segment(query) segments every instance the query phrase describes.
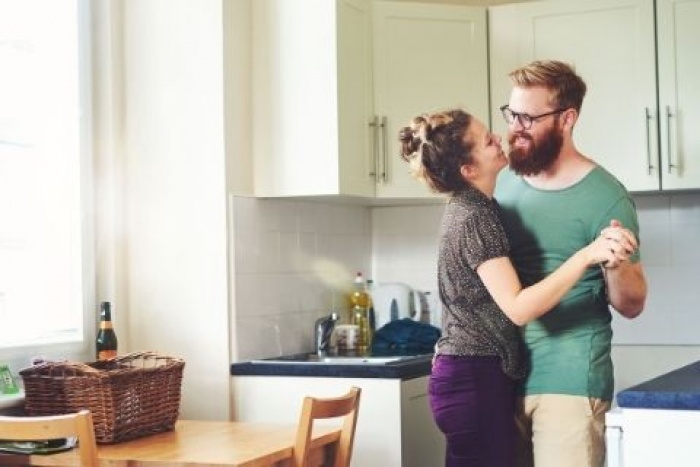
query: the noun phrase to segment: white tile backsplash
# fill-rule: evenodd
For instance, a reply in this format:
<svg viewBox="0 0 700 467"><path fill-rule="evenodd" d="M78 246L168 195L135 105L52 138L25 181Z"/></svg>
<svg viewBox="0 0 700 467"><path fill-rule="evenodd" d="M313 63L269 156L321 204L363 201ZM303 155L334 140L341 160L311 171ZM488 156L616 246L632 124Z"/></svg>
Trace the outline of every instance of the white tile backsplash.
<svg viewBox="0 0 700 467"><path fill-rule="evenodd" d="M235 231L236 273L267 273L278 272L280 268L280 232L269 231L257 232L249 230ZM241 222L233 225L241 225Z"/></svg>
<svg viewBox="0 0 700 467"><path fill-rule="evenodd" d="M234 223L236 292L235 297L237 346L239 359L266 356L277 352L280 344L287 353L290 349L307 350L312 346L313 320L329 311L335 302L343 304L355 273L358 269L377 282L404 282L422 290L435 290L438 231L443 205L387 207L365 207L316 202L246 198L236 198ZM686 324L687 314L695 312L700 303L700 289L696 285L700 278L700 193L635 195L641 227L642 257L649 285L648 316L621 324L625 328L615 335L624 344L656 334L656 343L673 339L674 327ZM671 312L665 310L678 310L665 317L660 315ZM700 333L695 343L700 343Z"/></svg>
<svg viewBox="0 0 700 467"><path fill-rule="evenodd" d="M366 207L302 201L235 197L234 202L234 290L232 296L235 305L233 321L235 354L239 360L313 350L313 326L315 319L330 312L334 305L344 309L347 305L347 295L356 271L369 272L371 261L370 210Z"/></svg>
<svg viewBox="0 0 700 467"><path fill-rule="evenodd" d="M672 236L671 205L669 196L639 197L636 201L640 225L640 242L643 264L647 267L656 266L669 267L671 263L671 240Z"/></svg>
<svg viewBox="0 0 700 467"><path fill-rule="evenodd" d="M700 202L697 201L700 199L698 194L680 194L674 196L670 211L671 219L672 224L677 227L681 227L689 224L697 227L700 223Z"/></svg>
<svg viewBox="0 0 700 467"><path fill-rule="evenodd" d="M439 229L444 205L438 205L407 207L384 207L372 209L372 275L376 282L403 282L421 290L437 290L437 252Z"/></svg>

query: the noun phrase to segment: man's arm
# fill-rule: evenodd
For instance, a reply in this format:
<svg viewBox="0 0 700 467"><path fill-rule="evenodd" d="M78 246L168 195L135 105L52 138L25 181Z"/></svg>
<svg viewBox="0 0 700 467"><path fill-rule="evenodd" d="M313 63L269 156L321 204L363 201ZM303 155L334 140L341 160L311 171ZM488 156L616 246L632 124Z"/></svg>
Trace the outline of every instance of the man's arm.
<svg viewBox="0 0 700 467"><path fill-rule="evenodd" d="M611 305L623 316L630 319L637 317L643 310L647 294L647 285L641 262L632 263L628 262L623 262L613 268L604 268L609 300Z"/></svg>
<svg viewBox="0 0 700 467"><path fill-rule="evenodd" d="M608 268L603 268L609 302L618 313L627 318L631 319L636 317L643 311L647 294L647 285L642 266L640 261L634 262L625 261ZM610 223L610 227L624 228L618 219L612 219ZM616 232L605 229L602 233L609 236Z"/></svg>

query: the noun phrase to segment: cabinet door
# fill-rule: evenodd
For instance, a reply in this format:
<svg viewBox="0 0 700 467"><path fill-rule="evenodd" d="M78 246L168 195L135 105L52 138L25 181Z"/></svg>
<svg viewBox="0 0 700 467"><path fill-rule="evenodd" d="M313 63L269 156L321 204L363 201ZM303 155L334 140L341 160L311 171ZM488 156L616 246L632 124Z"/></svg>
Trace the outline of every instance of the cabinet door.
<svg viewBox="0 0 700 467"><path fill-rule="evenodd" d="M402 467L421 467L442 465L442 461L445 456L445 437L436 426L429 403L428 388L429 376L403 381L401 385L401 416L402 438Z"/></svg>
<svg viewBox="0 0 700 467"><path fill-rule="evenodd" d="M456 107L463 107L484 121L488 122L488 73L486 11L484 7L466 7L453 5L413 4L393 2L377 2L374 6L374 77L376 113L387 122L378 148L378 166L379 178L376 192L378 197L433 197L425 185L409 176L408 165L399 157L398 131L415 116L424 112Z"/></svg>
<svg viewBox="0 0 700 467"><path fill-rule="evenodd" d="M339 160L340 194L372 197L375 193L375 161L374 157L375 129L369 126L373 121L372 28L372 9L367 0L338 0L337 20L338 24L338 58L338 90L337 95L339 112L338 116Z"/></svg>
<svg viewBox="0 0 700 467"><path fill-rule="evenodd" d="M253 141L255 192L258 196L355 195L374 196L374 180L370 178L369 130L367 124L372 114L371 59L371 7L368 0L341 0L320 2L316 0L257 0L252 3L252 39Z"/></svg>
<svg viewBox="0 0 700 467"><path fill-rule="evenodd" d="M700 187L700 106L700 62L697 48L700 44L700 0L657 0L657 6L659 82L661 168L663 189L687 189Z"/></svg>
<svg viewBox="0 0 700 467"><path fill-rule="evenodd" d="M571 63L587 83L588 90L574 134L578 149L613 173L631 191L659 190L659 180L655 53L653 0L594 0L585 2L561 0L492 7L490 11L492 102L495 109L509 100L510 85L507 75L511 70L536 59L557 59ZM494 127L504 134L508 128L494 109Z"/></svg>

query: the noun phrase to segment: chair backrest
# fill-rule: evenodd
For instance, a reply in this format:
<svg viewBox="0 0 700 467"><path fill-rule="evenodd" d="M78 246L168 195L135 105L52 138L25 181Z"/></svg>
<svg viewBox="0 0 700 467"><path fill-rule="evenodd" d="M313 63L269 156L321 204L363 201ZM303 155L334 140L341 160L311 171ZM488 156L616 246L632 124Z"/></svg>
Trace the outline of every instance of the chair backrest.
<svg viewBox="0 0 700 467"><path fill-rule="evenodd" d="M98 463L96 442L91 412L83 410L77 413L52 416L30 417L0 416L0 439L23 441L33 441L77 437L80 461L80 465L84 467L97 467Z"/></svg>
<svg viewBox="0 0 700 467"><path fill-rule="evenodd" d="M310 449L310 440L313 428L314 420L331 418L344 417L339 441L335 456L334 467L348 467L350 463L359 408L361 388L352 387L347 394L340 397L328 398L305 397L300 417L294 453L295 467L307 467L307 457Z"/></svg>

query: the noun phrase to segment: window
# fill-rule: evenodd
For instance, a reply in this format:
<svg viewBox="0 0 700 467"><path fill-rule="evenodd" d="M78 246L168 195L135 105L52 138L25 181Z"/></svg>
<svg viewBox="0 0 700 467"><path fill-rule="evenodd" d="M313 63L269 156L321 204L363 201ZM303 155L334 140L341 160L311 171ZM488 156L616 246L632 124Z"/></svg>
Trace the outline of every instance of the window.
<svg viewBox="0 0 700 467"><path fill-rule="evenodd" d="M81 44L87 44L87 3L76 0L2 0L0 17L0 349L84 341L86 289L91 254L87 248L91 222L89 192L90 172L88 134L90 120L87 51Z"/></svg>

